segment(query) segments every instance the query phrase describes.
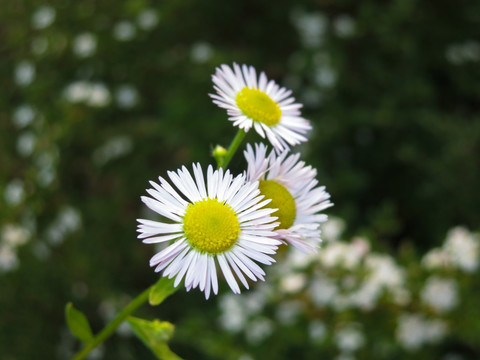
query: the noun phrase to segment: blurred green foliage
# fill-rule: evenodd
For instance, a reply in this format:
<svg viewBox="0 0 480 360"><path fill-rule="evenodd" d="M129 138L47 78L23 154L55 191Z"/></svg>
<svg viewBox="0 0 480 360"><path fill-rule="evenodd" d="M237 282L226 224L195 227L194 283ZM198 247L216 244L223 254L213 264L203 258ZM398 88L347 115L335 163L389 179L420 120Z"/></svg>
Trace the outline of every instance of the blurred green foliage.
<svg viewBox="0 0 480 360"><path fill-rule="evenodd" d="M234 62L251 64L293 91L314 127L309 143L300 148L303 158L319 170L319 182L326 185L336 206L328 211L346 220L348 234L362 233L382 240L382 247L394 249L407 240L421 253L439 243L448 229L459 224L478 230L480 216L480 161L480 65L480 3L468 0L424 2L417 0L389 1L245 1L241 2L180 0L160 2L137 0L115 2L54 0L44 4L29 0L5 0L0 8L0 196L0 228L13 223L29 231L28 244L15 247L13 255L5 256L5 272L0 267L0 347L3 359L66 358L77 346L66 328L63 307L70 300L87 315L96 332L116 308L157 280L147 262L153 251L136 240L135 219L144 215L139 196L144 194L147 181L189 162L213 163L209 153L217 143L227 146L235 132L224 113L207 98L212 89L210 77L217 65ZM175 323L178 331L171 348L188 359L212 359L218 329L213 319L208 328L198 319L216 315L216 300L205 302L202 295L196 292L166 300L164 307L142 310L145 314ZM153 356L135 338L113 337L104 348L103 359L139 359ZM202 341L189 341L190 331L202 328ZM244 165L239 155L232 161L232 170L242 171ZM260 140L253 134L248 134L247 141Z"/></svg>

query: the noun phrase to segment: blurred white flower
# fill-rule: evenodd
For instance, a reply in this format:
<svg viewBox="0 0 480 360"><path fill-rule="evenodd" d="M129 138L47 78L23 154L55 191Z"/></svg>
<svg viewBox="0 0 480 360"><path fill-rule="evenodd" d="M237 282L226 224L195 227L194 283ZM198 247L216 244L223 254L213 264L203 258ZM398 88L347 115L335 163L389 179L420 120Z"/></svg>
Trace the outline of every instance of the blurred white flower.
<svg viewBox="0 0 480 360"><path fill-rule="evenodd" d="M14 110L13 117L13 121L14 125L18 128L22 128L27 126L31 124L33 121L35 117L35 112L31 106L27 104L24 104L19 106Z"/></svg>
<svg viewBox="0 0 480 360"><path fill-rule="evenodd" d="M364 258L369 250L369 244L364 238L354 238L351 243L342 242L338 241L338 242L329 243L319 254L320 261L325 267L330 268L341 266L349 270L356 268Z"/></svg>
<svg viewBox="0 0 480 360"><path fill-rule="evenodd" d="M366 262L366 266L369 270L371 274L367 277L380 285L390 288L403 287L405 280L405 270L397 265L392 257L388 255L384 254L372 254L367 255Z"/></svg>
<svg viewBox="0 0 480 360"><path fill-rule="evenodd" d="M390 289L393 300L393 302L397 305L401 306L405 306L409 304L412 298L411 293L407 288L397 287Z"/></svg>
<svg viewBox="0 0 480 360"><path fill-rule="evenodd" d="M80 212L73 207L67 206L62 209L59 216L59 223L63 230L67 232L74 232L80 227L81 223L81 219Z"/></svg>
<svg viewBox="0 0 480 360"><path fill-rule="evenodd" d="M57 147L52 147L47 151L41 151L43 152L36 153L35 160L35 164L37 168L48 167L54 167L56 159L58 158L58 149L55 148Z"/></svg>
<svg viewBox="0 0 480 360"><path fill-rule="evenodd" d="M319 87L324 88L329 88L335 85L336 80L337 78L337 74L333 67L329 65L324 65L320 67L319 67L315 70L314 77L315 82Z"/></svg>
<svg viewBox="0 0 480 360"><path fill-rule="evenodd" d="M123 337L129 337L133 335L134 334L132 329L128 322L124 322L117 328L116 333L117 334Z"/></svg>
<svg viewBox="0 0 480 360"><path fill-rule="evenodd" d="M249 316L259 314L263 309L265 305L266 301L266 295L262 290L261 292L262 285L258 285L255 291L249 293L242 296L242 306L244 315Z"/></svg>
<svg viewBox="0 0 480 360"><path fill-rule="evenodd" d="M17 268L19 264L19 261L16 253L10 246L2 245L0 243L0 272L6 272L11 271Z"/></svg>
<svg viewBox="0 0 480 360"><path fill-rule="evenodd" d="M139 100L139 94L137 90L134 86L127 84L118 87L115 93L115 99L119 107L124 109L128 109L132 108L138 104Z"/></svg>
<svg viewBox="0 0 480 360"><path fill-rule="evenodd" d="M39 185L43 187L47 187L48 186L55 180L56 174L56 170L55 168L51 166L46 166L48 167L40 167L37 172L36 179Z"/></svg>
<svg viewBox="0 0 480 360"><path fill-rule="evenodd" d="M306 275L302 273L297 273L293 274L288 274L282 277L279 284L280 288L283 292L288 294L289 293L291 294L300 292L304 287L306 283L307 279L306 280Z"/></svg>
<svg viewBox="0 0 480 360"><path fill-rule="evenodd" d="M299 33L302 42L304 46L310 48L314 48L320 46L323 42L328 23L328 19L324 14L318 13L311 13L299 12L293 14L292 19L293 19L293 23L296 27Z"/></svg>
<svg viewBox="0 0 480 360"><path fill-rule="evenodd" d="M258 344L271 335L274 325L272 321L267 318L259 317L252 321L248 325L248 331L245 333L247 341L253 344Z"/></svg>
<svg viewBox="0 0 480 360"><path fill-rule="evenodd" d="M52 245L56 245L60 244L64 240L67 235L72 233L76 231L81 225L81 216L79 211L69 205L61 209L57 217L49 227L46 232L48 242Z"/></svg>
<svg viewBox="0 0 480 360"><path fill-rule="evenodd" d="M68 102L77 103L85 101L89 97L90 91L91 86L89 82L83 81L75 81L67 86L64 90L64 95Z"/></svg>
<svg viewBox="0 0 480 360"><path fill-rule="evenodd" d="M35 74L36 72L34 64L32 62L25 60L22 61L16 65L14 76L15 74L15 81L17 85L22 86L26 86L32 83L35 78Z"/></svg>
<svg viewBox="0 0 480 360"><path fill-rule="evenodd" d="M31 131L27 131L20 134L17 140L16 147L19 154L24 157L31 155L35 147L37 139L35 134Z"/></svg>
<svg viewBox="0 0 480 360"><path fill-rule="evenodd" d="M370 310L374 308L379 297L381 289L376 282L367 279L358 289L354 291L349 294L350 305L357 307L364 310Z"/></svg>
<svg viewBox="0 0 480 360"><path fill-rule="evenodd" d="M467 62L473 62L480 61L480 42L472 40L468 40L462 43L452 44L448 46L445 52L446 59L451 63L455 65L460 65Z"/></svg>
<svg viewBox="0 0 480 360"><path fill-rule="evenodd" d="M284 260L281 264L290 269L304 269L318 259L318 253L305 253L297 251L288 251Z"/></svg>
<svg viewBox="0 0 480 360"><path fill-rule="evenodd" d="M103 107L107 106L110 102L111 98L110 90L102 83L98 82L93 83L85 81L75 81L67 86L64 90L63 94L67 101L74 103L84 103L92 107Z"/></svg>
<svg viewBox="0 0 480 360"><path fill-rule="evenodd" d="M356 26L355 21L351 16L347 15L341 15L337 17L336 17L333 22L333 28L336 35L342 38L346 38L350 37L355 34L355 28Z"/></svg>
<svg viewBox="0 0 480 360"><path fill-rule="evenodd" d="M343 242L335 242L329 244L325 246L319 254L320 262L327 268L332 268L343 264L344 260L348 253L348 245Z"/></svg>
<svg viewBox="0 0 480 360"><path fill-rule="evenodd" d="M337 217L335 217L329 216L329 220L321 226L323 236L327 242L335 241L340 240L345 228L345 221Z"/></svg>
<svg viewBox="0 0 480 360"><path fill-rule="evenodd" d="M138 15L137 19L137 23L139 28L145 30L150 30L154 28L158 25L159 19L159 17L156 11L152 9L146 9L141 12Z"/></svg>
<svg viewBox="0 0 480 360"><path fill-rule="evenodd" d="M19 179L15 179L11 181L10 181L5 188L4 194L4 198L7 204L12 205L17 205L21 203L23 201L24 197L24 187L23 182Z"/></svg>
<svg viewBox="0 0 480 360"><path fill-rule="evenodd" d="M133 142L131 138L127 136L118 136L109 140L104 144L100 147L95 150L93 154L93 159L96 164L101 166L105 164L110 161L125 155L132 151L133 146Z"/></svg>
<svg viewBox="0 0 480 360"><path fill-rule="evenodd" d="M342 327L335 332L335 341L339 349L343 352L349 353L354 352L365 344L365 336L360 330L358 324L349 324Z"/></svg>
<svg viewBox="0 0 480 360"><path fill-rule="evenodd" d="M93 107L103 107L109 104L111 97L109 89L102 83L93 83L90 90L90 94L87 100L87 105L89 105Z"/></svg>
<svg viewBox="0 0 480 360"><path fill-rule="evenodd" d="M12 224L7 224L2 227L1 238L3 243L12 248L20 246L24 244L29 240L31 235L30 231L26 228L18 225Z"/></svg>
<svg viewBox="0 0 480 360"><path fill-rule="evenodd" d="M136 29L134 25L130 22L125 20L119 22L114 26L113 31L113 35L116 40L121 41L129 41L133 39L135 37L136 33Z"/></svg>
<svg viewBox="0 0 480 360"><path fill-rule="evenodd" d="M423 267L429 270L433 270L442 268L446 268L451 266L449 257L446 251L442 248L433 248L424 255L421 261Z"/></svg>
<svg viewBox="0 0 480 360"><path fill-rule="evenodd" d="M276 317L281 324L286 325L290 325L294 323L299 316L304 305L304 303L300 301L282 301L278 306L276 310Z"/></svg>
<svg viewBox="0 0 480 360"><path fill-rule="evenodd" d="M449 231L444 247L445 250L451 260L452 264L464 271L469 273L473 273L478 269L479 263L479 247L480 241L478 235L470 233L466 228L461 227L457 227Z"/></svg>
<svg viewBox="0 0 480 360"><path fill-rule="evenodd" d="M338 288L335 282L331 279L319 274L318 276L315 276L308 289L308 292L314 304L321 308L326 305L332 304L338 292Z"/></svg>
<svg viewBox="0 0 480 360"><path fill-rule="evenodd" d="M32 18L32 27L35 29L43 29L47 27L53 23L55 19L56 15L56 13L55 9L50 6L41 6L33 13Z"/></svg>
<svg viewBox="0 0 480 360"><path fill-rule="evenodd" d="M74 54L82 58L93 56L96 51L97 47L97 40L95 35L91 33L87 32L88 33L83 33L75 37L72 47Z"/></svg>
<svg viewBox="0 0 480 360"><path fill-rule="evenodd" d="M316 320L309 322L309 326L308 330L309 334L311 340L316 341L321 341L325 339L327 335L327 329L326 325L323 322Z"/></svg>
<svg viewBox="0 0 480 360"><path fill-rule="evenodd" d="M228 294L220 297L219 305L221 310L220 323L223 328L228 331L233 332L238 332L244 329L246 325L247 315L243 313L244 308L241 302L241 297L236 296L233 294Z"/></svg>
<svg viewBox="0 0 480 360"><path fill-rule="evenodd" d="M416 350L426 343L433 343L439 341L446 335L447 329L446 325L443 321L435 319L425 319L423 315L417 314L402 314L398 320L396 335L397 340L406 350Z"/></svg>
<svg viewBox="0 0 480 360"><path fill-rule="evenodd" d="M392 258L386 255L371 253L365 258L365 265L367 274L363 282L358 289L349 294L350 304L365 310L370 310L374 308L378 300L385 290L389 292L395 303L407 303L410 299L409 293L405 289L405 270L397 265Z"/></svg>
<svg viewBox="0 0 480 360"><path fill-rule="evenodd" d="M435 276L430 276L426 282L424 287L421 292L421 298L423 302L429 305L437 311L437 312L442 313L446 312L454 308L458 303L458 296L457 283L452 279L445 279Z"/></svg>
<svg viewBox="0 0 480 360"><path fill-rule="evenodd" d="M191 50L191 58L194 62L199 63L206 63L211 58L213 53L211 45L205 42L196 42L198 43L193 44Z"/></svg>

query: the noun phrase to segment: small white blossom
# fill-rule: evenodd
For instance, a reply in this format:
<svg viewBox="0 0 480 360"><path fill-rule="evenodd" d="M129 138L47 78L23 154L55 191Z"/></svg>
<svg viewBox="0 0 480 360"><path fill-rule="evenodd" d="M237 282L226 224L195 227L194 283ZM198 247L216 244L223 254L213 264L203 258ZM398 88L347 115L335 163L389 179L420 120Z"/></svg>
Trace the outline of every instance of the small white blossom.
<svg viewBox="0 0 480 360"><path fill-rule="evenodd" d="M206 63L211 58L213 53L211 45L207 43L203 42L198 42L194 44L193 45L191 49L191 57L194 62L199 63Z"/></svg>
<svg viewBox="0 0 480 360"><path fill-rule="evenodd" d="M19 261L16 253L10 246L2 245L0 243L0 272L6 272L11 271L17 268L19 264Z"/></svg>
<svg viewBox="0 0 480 360"><path fill-rule="evenodd" d="M336 35L342 38L348 38L354 35L356 28L355 30L356 25L355 21L351 16L347 15L341 15L337 17L336 17L333 22L333 28L335 32Z"/></svg>
<svg viewBox="0 0 480 360"><path fill-rule="evenodd" d="M447 238L444 247L452 263L457 267L466 272L471 273L475 272L478 268L479 264L479 249L480 241L478 236L471 233L466 229L462 227L456 227L447 233Z"/></svg>
<svg viewBox="0 0 480 360"><path fill-rule="evenodd" d="M73 42L72 48L75 55L82 58L93 56L97 48L97 40L94 34L90 33L83 33L77 36L76 36Z"/></svg>
<svg viewBox="0 0 480 360"><path fill-rule="evenodd" d="M306 283L306 275L302 273L298 273L294 274L288 274L281 278L280 283L280 288L283 292L287 293L291 293L291 294L300 292L304 287Z"/></svg>
<svg viewBox="0 0 480 360"><path fill-rule="evenodd" d="M339 218L330 216L328 222L324 223L322 226L322 230L323 236L327 242L337 241L340 240L345 228L345 221Z"/></svg>
<svg viewBox="0 0 480 360"><path fill-rule="evenodd" d="M26 228L18 225L12 224L7 224L3 226L0 239L2 239L3 243L13 248L20 246L26 243L29 239L31 235L30 231Z"/></svg>
<svg viewBox="0 0 480 360"><path fill-rule="evenodd" d="M327 16L321 13L293 13L293 22L297 29L299 33L301 40L305 47L310 48L314 48L319 47L323 43L326 30L327 30L328 21Z"/></svg>
<svg viewBox="0 0 480 360"><path fill-rule="evenodd" d="M248 330L246 334L247 341L253 344L257 344L262 342L265 339L270 336L273 331L274 325L272 321L266 318L257 318L248 324Z"/></svg>
<svg viewBox="0 0 480 360"><path fill-rule="evenodd" d="M32 83L35 78L36 71L33 63L29 61L25 60L23 61L22 61L16 66L14 76L15 74L15 81L17 85L22 86L26 86Z"/></svg>
<svg viewBox="0 0 480 360"><path fill-rule="evenodd" d="M14 125L18 128L22 128L27 126L31 124L33 121L35 117L35 112L33 108L29 105L27 103L16 108L13 114L13 121Z"/></svg>
<svg viewBox="0 0 480 360"><path fill-rule="evenodd" d="M446 325L443 321L434 319L425 319L424 316L417 314L404 314L399 317L396 333L396 338L402 346L408 350L416 350L426 343L433 343L439 341L446 335L447 329Z"/></svg>
<svg viewBox="0 0 480 360"><path fill-rule="evenodd" d="M284 325L290 325L294 323L299 316L304 305L302 301L282 301L278 306L276 310L276 316L279 322Z"/></svg>
<svg viewBox="0 0 480 360"><path fill-rule="evenodd" d="M51 25L54 21L56 16L56 12L55 9L50 6L42 6L39 8L33 13L32 18L32 27L35 29L43 29Z"/></svg>
<svg viewBox="0 0 480 360"><path fill-rule="evenodd" d="M347 353L355 352L357 350L365 344L365 337L359 329L359 327L354 324L350 324L343 327L336 331L335 336L335 341L339 349Z"/></svg>
<svg viewBox="0 0 480 360"><path fill-rule="evenodd" d="M223 328L228 331L233 332L239 332L245 328L248 316L244 311L244 307L240 297L231 294L227 294L220 298L219 304L221 311L220 323Z"/></svg>
<svg viewBox="0 0 480 360"><path fill-rule="evenodd" d="M333 303L338 292L338 288L334 281L326 277L320 275L315 277L310 286L308 292L314 304L321 308L322 307Z"/></svg>
<svg viewBox="0 0 480 360"><path fill-rule="evenodd" d="M310 338L314 341L321 341L325 339L327 335L327 329L326 325L323 322L316 320L310 322L309 327L308 329Z"/></svg>
<svg viewBox="0 0 480 360"><path fill-rule="evenodd" d="M5 188L4 194L4 198L7 204L12 205L17 205L21 203L23 201L25 193L24 192L24 186L22 181L18 179L13 179L15 180L10 181Z"/></svg>
<svg viewBox="0 0 480 360"><path fill-rule="evenodd" d="M129 41L133 39L135 37L136 33L136 29L132 23L128 21L122 21L117 23L114 27L113 32L114 38L119 41Z"/></svg>
<svg viewBox="0 0 480 360"><path fill-rule="evenodd" d="M87 105L89 105L93 107L104 107L109 104L111 97L109 89L103 84L101 83L93 83L90 90L90 95L88 99L87 100Z"/></svg>
<svg viewBox="0 0 480 360"><path fill-rule="evenodd" d="M109 140L104 144L100 147L95 150L93 154L93 159L96 164L100 166L104 165L110 161L118 158L123 156L127 154L132 150L133 146L133 142L131 138L127 136L118 136Z"/></svg>
<svg viewBox="0 0 480 360"><path fill-rule="evenodd" d="M115 95L115 99L119 107L123 109L129 109L134 107L138 104L139 100L139 95L138 91L134 86L126 84L119 87L116 91Z"/></svg>
<svg viewBox="0 0 480 360"><path fill-rule="evenodd" d="M421 297L422 301L430 306L440 313L446 312L454 308L458 303L458 296L457 283L452 279L443 279L436 276L431 276L427 281L421 292Z"/></svg>
<svg viewBox="0 0 480 360"><path fill-rule="evenodd" d="M159 22L159 17L156 11L152 9L146 9L144 10L138 14L137 21L138 27L143 30L151 30L157 26Z"/></svg>
<svg viewBox="0 0 480 360"><path fill-rule="evenodd" d="M34 150L37 140L36 136L33 132L29 131L28 131L21 133L17 140L16 146L17 150L17 151L21 156L26 157L30 156Z"/></svg>

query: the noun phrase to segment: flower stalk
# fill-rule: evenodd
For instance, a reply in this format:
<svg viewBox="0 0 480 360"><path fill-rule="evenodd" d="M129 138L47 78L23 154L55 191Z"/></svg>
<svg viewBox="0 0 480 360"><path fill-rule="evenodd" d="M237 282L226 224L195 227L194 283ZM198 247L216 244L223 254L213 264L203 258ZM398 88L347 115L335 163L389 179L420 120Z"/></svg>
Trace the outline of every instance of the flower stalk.
<svg viewBox="0 0 480 360"><path fill-rule="evenodd" d="M229 146L228 150L224 151L225 149L221 152L217 152L218 146L215 150L213 154L217 162L217 167L225 169L228 165L230 161L245 137L246 133L243 129L239 129L236 135Z"/></svg>

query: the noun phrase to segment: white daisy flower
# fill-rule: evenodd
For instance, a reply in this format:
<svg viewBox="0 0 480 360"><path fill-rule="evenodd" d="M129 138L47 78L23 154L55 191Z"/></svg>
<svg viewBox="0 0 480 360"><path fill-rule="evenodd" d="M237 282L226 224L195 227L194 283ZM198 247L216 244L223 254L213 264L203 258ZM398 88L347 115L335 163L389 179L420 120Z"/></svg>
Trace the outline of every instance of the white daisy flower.
<svg viewBox="0 0 480 360"><path fill-rule="evenodd" d="M212 78L217 94L210 94L215 104L222 108L226 109L230 120L237 126L247 132L253 126L256 132L264 138L267 137L276 150L280 151L308 140L304 135L311 128L309 121L301 117L300 109L303 104L296 103L289 90L276 84L273 80L268 80L265 73L261 72L257 80L255 68L244 65L240 66L234 63L233 69L226 65L222 65L218 68Z"/></svg>
<svg viewBox="0 0 480 360"><path fill-rule="evenodd" d="M279 209L272 214L278 217L279 224L275 229L278 238L284 240L304 252L316 251L316 244L321 242L319 225L327 220L327 215L318 213L333 205L330 201L330 196L325 190L325 186L317 187L318 182L315 178L316 170L299 160L300 153L288 156L288 151L284 151L278 155L273 150L267 157L267 147L263 144L255 144L255 152L249 143L244 154L248 164L247 175L247 181L259 181L259 187L261 194L272 201L268 206Z"/></svg>
<svg viewBox="0 0 480 360"><path fill-rule="evenodd" d="M163 276L176 277L174 284L176 287L184 277L187 291L198 286L208 300L212 289L216 295L218 291L217 272L217 262L233 293L241 293L236 278L248 289L249 285L244 275L254 281L258 279L264 280L265 273L256 262L269 265L276 261L268 255L275 254L280 241L274 238L273 228L279 223L272 223L276 218L269 215L276 209L264 208L271 200L262 200L257 182L245 182L245 175L240 175L234 178L229 171L215 170L208 166L206 184L200 164L193 164L193 177L184 165L178 172L169 171L168 175L176 190L163 178L159 177L159 184L150 181L152 188L146 190L151 197L143 196L142 201L152 210L170 221L164 222L138 219L138 238L149 244L164 243L169 244L150 259L150 266L154 266L156 272L163 271Z"/></svg>

